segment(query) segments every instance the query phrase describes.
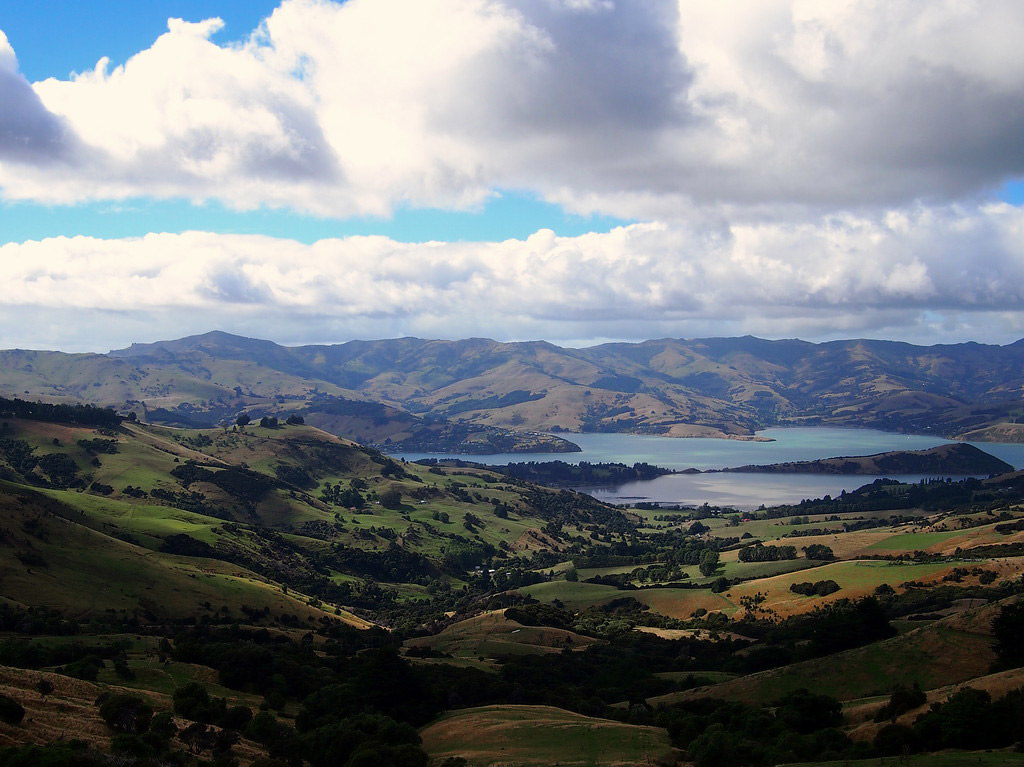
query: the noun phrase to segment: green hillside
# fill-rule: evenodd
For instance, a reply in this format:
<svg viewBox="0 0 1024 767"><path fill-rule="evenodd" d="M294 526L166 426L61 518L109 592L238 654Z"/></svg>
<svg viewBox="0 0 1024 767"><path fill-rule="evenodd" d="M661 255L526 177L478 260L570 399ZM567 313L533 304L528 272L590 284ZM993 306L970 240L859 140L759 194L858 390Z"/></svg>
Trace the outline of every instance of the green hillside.
<svg viewBox="0 0 1024 767"><path fill-rule="evenodd" d="M1010 726L958 728L958 721L1001 722L1024 713L1024 661L1017 641L1024 619L1024 488L1015 472L985 480L871 484L844 495L738 514L726 509L616 509L577 492L542 487L482 465L405 463L292 418L201 430L148 424L100 408L6 400L0 427L0 764L109 765L110 754L128 766L215 764L263 767L381 764L415 767L514 764L772 764L1012 747ZM914 704L875 722L881 709L910 696Z"/></svg>

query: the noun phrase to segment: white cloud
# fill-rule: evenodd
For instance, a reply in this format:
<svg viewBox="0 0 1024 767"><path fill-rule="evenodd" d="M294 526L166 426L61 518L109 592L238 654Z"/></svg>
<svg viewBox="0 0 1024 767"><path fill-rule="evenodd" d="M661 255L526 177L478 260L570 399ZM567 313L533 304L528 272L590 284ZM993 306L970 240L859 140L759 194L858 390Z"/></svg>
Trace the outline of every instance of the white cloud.
<svg viewBox="0 0 1024 767"><path fill-rule="evenodd" d="M218 328L285 341L327 341L407 335L454 338L485 335L503 340L716 335L746 333L776 337L795 334L818 339L888 332L897 337L935 342L984 327L983 339L1005 341L1020 333L1024 290L1024 211L1006 204L969 209L913 207L876 216L831 215L813 224L742 224L723 231L657 224L639 224L567 239L544 229L528 238L497 243L400 243L380 236L325 240L310 245L267 237L204 233L154 234L135 239L58 238L0 246L0 317L21 317L0 333L0 346L49 345L103 347ZM83 339L51 338L48 325L25 322L24 317L59 318L70 312Z"/></svg>
<svg viewBox="0 0 1024 767"><path fill-rule="evenodd" d="M567 239L542 230L523 242L402 244L378 236L302 244L286 240L189 232L127 240L57 239L0 246L0 344L98 348L219 328L289 342L397 336L577 339L750 334L826 338L877 334L927 342L971 338L1005 341L1024 334L1024 212L1009 205L980 203L987 192L1024 172L1024 6L1015 0L833 0L736 0L727 3L627 0L285 0L248 41L223 47L210 40L220 21L170 22L166 33L118 68L104 61L68 80L25 81L6 37L0 38L0 198L53 202L156 196L219 200L234 208L281 207L327 216L386 215L399 205L472 209L500 189L526 189L577 212L600 211L648 223Z"/></svg>
<svg viewBox="0 0 1024 767"><path fill-rule="evenodd" d="M68 81L46 80L26 89L6 40L0 46L0 87L8 125L0 125L0 190L9 199L57 201L145 196L217 198L234 207L278 206L326 215L385 214L398 205L472 207L498 188L527 188L573 208L653 219L724 207L732 219L781 203L827 209L902 204L921 198L947 201L996 186L1009 177L1024 175L1024 45L1024 6L1014 0L916 2L912 0L739 0L727 3L571 0L347 0L286 0L245 44L220 46L209 40L220 20L192 24L171 19L166 35L113 71L106 61ZM55 165L38 146L12 153L10 136L31 136L28 126L40 125L50 147L68 130L63 162Z"/></svg>

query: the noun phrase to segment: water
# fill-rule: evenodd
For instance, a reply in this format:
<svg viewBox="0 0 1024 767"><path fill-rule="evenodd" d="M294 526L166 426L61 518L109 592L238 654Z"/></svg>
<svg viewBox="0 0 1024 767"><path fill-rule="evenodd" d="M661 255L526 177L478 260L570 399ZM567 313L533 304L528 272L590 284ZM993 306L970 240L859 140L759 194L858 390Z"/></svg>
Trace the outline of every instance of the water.
<svg viewBox="0 0 1024 767"><path fill-rule="evenodd" d="M612 504L634 504L641 501L672 505L698 506L705 503L715 506L725 506L743 510L755 509L763 505L768 506L799 503L803 499L821 498L826 495L838 496L845 490L849 492L874 481L875 477L862 475L854 476L842 476L811 474L790 474L728 473L726 474L669 475L642 482L633 482L614 488L577 488L598 499ZM915 482L932 477L920 475L904 475L894 478L906 482Z"/></svg>
<svg viewBox="0 0 1024 767"><path fill-rule="evenodd" d="M494 465L525 461L608 462L631 463L644 462L670 469L709 469L870 454L898 450L920 450L950 442L938 437L897 434L875 430L827 427L777 428L760 431L757 436L775 440L770 442L706 439L682 439L630 434L563 434L582 448L583 452L566 454L503 454L486 456L412 453L394 454L409 461L425 458L456 458ZM705 503L747 509L765 505L798 502L803 499L849 491L874 480L871 476L728 474L671 475L611 488L582 488L596 497L614 503L644 501L698 505ZM1024 444L972 443L1017 468L1024 468ZM921 475L898 477L904 481L919 481Z"/></svg>

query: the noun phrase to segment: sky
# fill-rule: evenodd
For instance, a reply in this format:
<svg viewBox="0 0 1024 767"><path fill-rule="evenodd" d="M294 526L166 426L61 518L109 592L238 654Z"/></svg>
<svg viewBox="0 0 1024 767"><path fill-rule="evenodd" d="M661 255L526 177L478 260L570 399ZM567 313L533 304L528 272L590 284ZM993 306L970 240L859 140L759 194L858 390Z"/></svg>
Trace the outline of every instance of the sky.
<svg viewBox="0 0 1024 767"><path fill-rule="evenodd" d="M775 0L282 0L37 0L0 5L0 342L0 347L100 351L218 329L293 345L395 337L537 339L578 347L614 340L745 335L818 341L868 336L920 343L1008 343L1024 337L1024 6L1019 0Z"/></svg>

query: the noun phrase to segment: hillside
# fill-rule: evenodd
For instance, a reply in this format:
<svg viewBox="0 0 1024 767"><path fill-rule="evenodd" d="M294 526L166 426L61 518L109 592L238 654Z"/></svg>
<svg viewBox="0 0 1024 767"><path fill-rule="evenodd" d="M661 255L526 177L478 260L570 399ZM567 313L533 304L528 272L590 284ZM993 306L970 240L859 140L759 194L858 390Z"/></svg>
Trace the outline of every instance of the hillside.
<svg viewBox="0 0 1024 767"><path fill-rule="evenodd" d="M846 494L739 514L726 509L615 508L577 492L547 488L468 462L405 463L293 419L200 430L145 424L96 407L4 400L0 428L0 764L88 767L215 764L235 767L488 766L497 765L772 764L1009 747L1011 729L972 727L970 739L954 723L1024 715L1019 634L1024 616L1024 489L1018 471L990 478L905 484L882 479ZM898 740L877 714L889 697L917 701L899 711ZM587 471L644 471L645 466L592 465Z"/></svg>
<svg viewBox="0 0 1024 767"><path fill-rule="evenodd" d="M913 451L893 451L865 456L836 457L809 461L786 462L766 465L749 465L724 469L719 471L743 473L783 473L891 476L920 474L943 475L980 475L1005 474L1014 471L1013 466L969 444L943 444L929 449Z"/></svg>
<svg viewBox="0 0 1024 767"><path fill-rule="evenodd" d="M425 593L422 584L440 578L465 579L476 564L515 548L517 541L530 533L542 542L541 528L557 519L567 523L627 526L621 512L578 497L563 508L556 492L512 484L480 468L449 471L395 462L375 452L306 425L204 431L159 427L124 421L115 427L9 418L0 424L0 515L6 545L0 550L0 597L26 604L90 615L110 609L165 618L192 614L198 604L224 605L234 615L242 606L322 618L326 609L350 616L350 609L375 602L363 592L363 576ZM326 604L310 613L308 604Z"/></svg>
<svg viewBox="0 0 1024 767"><path fill-rule="evenodd" d="M541 342L502 343L484 339L446 341L411 338L293 347L215 332L176 340L132 346L103 355L14 350L0 353L0 393L86 402L138 413L144 420L184 426L214 426L245 411L255 416L297 414L324 428L367 444L473 452L572 448L539 432L612 431L684 436L750 437L756 429L778 424L833 424L956 436L970 433L973 440L1022 438L1015 424L1024 391L1024 341L1000 347L973 343L924 347L894 342L855 340L816 344L795 340L771 341L750 337L684 340L670 339L572 349Z"/></svg>

